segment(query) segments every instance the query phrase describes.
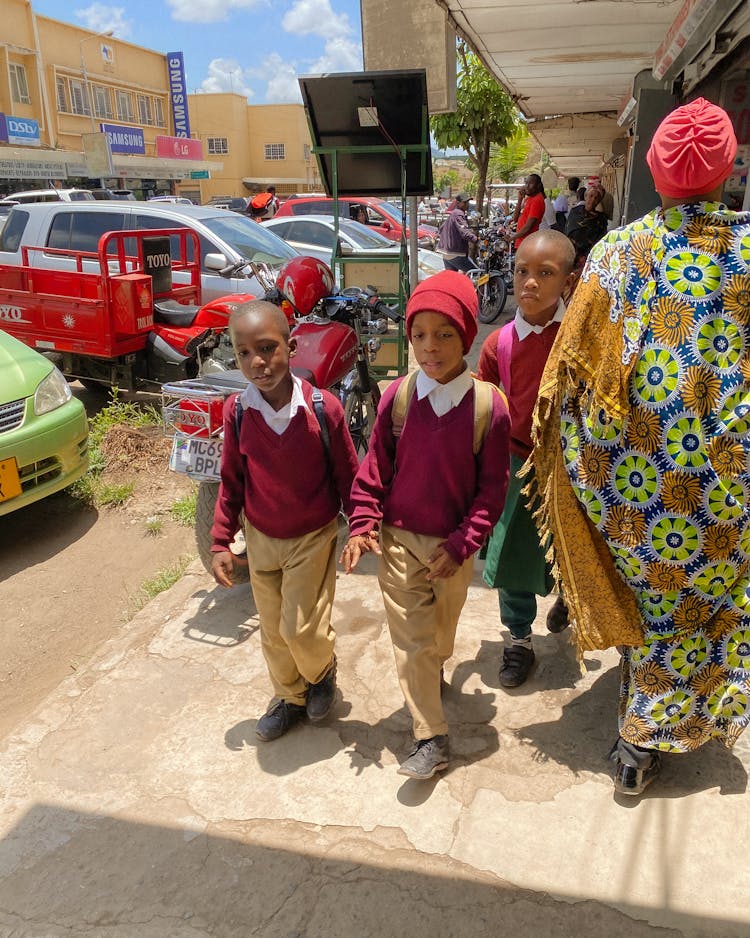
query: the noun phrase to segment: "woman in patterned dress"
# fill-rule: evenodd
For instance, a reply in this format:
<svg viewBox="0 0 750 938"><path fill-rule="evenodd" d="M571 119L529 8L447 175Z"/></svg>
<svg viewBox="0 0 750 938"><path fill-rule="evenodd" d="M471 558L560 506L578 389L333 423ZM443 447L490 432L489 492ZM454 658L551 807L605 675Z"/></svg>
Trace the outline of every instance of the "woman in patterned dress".
<svg viewBox="0 0 750 938"><path fill-rule="evenodd" d="M750 720L750 213L731 212L718 199L732 167L738 144L724 110L700 98L668 115L656 132L647 158L663 207L604 237L592 250L543 376L536 416L534 463L544 525L555 546L555 569L570 609L579 650L619 646L622 653L619 736L612 750L617 792L639 795L660 770L660 752L689 753L715 737L731 748Z"/></svg>

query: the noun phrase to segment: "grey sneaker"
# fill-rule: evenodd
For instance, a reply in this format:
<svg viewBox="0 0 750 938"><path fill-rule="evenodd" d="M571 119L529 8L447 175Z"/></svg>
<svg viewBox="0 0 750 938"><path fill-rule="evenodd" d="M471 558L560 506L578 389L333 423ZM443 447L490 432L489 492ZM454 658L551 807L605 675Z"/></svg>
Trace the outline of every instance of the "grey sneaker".
<svg viewBox="0 0 750 938"><path fill-rule="evenodd" d="M289 703L283 700L279 700L271 705L267 712L256 722L256 735L263 741L275 740L283 735L293 726L305 718L306 710L304 706Z"/></svg>
<svg viewBox="0 0 750 938"><path fill-rule="evenodd" d="M428 779L434 776L436 772L446 769L449 764L449 748L447 735L438 735L429 739L417 741L415 747L409 756L398 769L398 773L414 779Z"/></svg>

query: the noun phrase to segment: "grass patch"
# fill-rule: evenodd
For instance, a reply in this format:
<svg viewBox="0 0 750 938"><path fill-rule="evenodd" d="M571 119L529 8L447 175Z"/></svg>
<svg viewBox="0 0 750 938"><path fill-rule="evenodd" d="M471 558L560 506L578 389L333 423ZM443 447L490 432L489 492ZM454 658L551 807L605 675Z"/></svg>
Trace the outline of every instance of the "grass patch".
<svg viewBox="0 0 750 938"><path fill-rule="evenodd" d="M182 576L186 568L194 557L186 555L164 568L158 571L151 577L144 581L131 603L131 617L147 605L155 597L175 584Z"/></svg>
<svg viewBox="0 0 750 938"><path fill-rule="evenodd" d="M196 509L198 491L196 487L193 490L173 503L170 509L170 513L177 522L182 525L191 527L195 525Z"/></svg>
<svg viewBox="0 0 750 938"><path fill-rule="evenodd" d="M148 536L156 537L160 535L163 529L163 520L156 516L151 516L146 519L145 526L146 532Z"/></svg>
<svg viewBox="0 0 750 938"><path fill-rule="evenodd" d="M135 486L132 482L130 483L110 484L102 483L95 487L94 496L97 507L122 507L132 495Z"/></svg>

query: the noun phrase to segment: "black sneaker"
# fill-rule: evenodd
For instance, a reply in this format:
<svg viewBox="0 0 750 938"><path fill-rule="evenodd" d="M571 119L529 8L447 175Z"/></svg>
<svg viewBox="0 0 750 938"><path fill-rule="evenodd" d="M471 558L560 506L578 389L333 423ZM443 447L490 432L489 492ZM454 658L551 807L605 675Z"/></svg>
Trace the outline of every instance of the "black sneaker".
<svg viewBox="0 0 750 938"><path fill-rule="evenodd" d="M639 796L657 776L661 769L661 758L659 753L634 747L637 751L637 758L631 758L627 752L627 747L622 747L619 740L613 747L610 753L610 759L615 762L614 783L615 791L620 794L631 796ZM638 765L632 764L637 761Z"/></svg>
<svg viewBox="0 0 750 938"><path fill-rule="evenodd" d="M512 645L503 651L503 663L499 673L499 682L504 687L516 687L522 685L527 679L535 660L535 655L532 648L520 645Z"/></svg>
<svg viewBox="0 0 750 938"><path fill-rule="evenodd" d="M421 780L433 777L436 772L446 769L449 764L449 748L447 735L438 735L429 739L417 741L414 749L409 756L399 767L398 774Z"/></svg>
<svg viewBox="0 0 750 938"><path fill-rule="evenodd" d="M562 597L558 596L555 602L548 612L546 619L546 626L549 632L554 633L559 633L563 631L568 627L569 623L568 609Z"/></svg>
<svg viewBox="0 0 750 938"><path fill-rule="evenodd" d="M256 735L263 741L275 740L283 735L293 726L305 718L306 710L304 706L293 704L280 700L273 704L268 710L258 721L256 725Z"/></svg>
<svg viewBox="0 0 750 938"><path fill-rule="evenodd" d="M313 722L319 722L327 717L334 703L336 688L336 675L337 663L334 655L333 663L329 670L321 681L309 686L306 705L306 711L308 719Z"/></svg>

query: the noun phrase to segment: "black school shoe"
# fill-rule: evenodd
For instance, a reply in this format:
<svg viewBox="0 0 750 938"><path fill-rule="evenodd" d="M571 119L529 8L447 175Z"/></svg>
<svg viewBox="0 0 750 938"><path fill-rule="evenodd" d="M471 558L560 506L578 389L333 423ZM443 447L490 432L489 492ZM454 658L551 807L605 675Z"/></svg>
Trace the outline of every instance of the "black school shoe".
<svg viewBox="0 0 750 938"><path fill-rule="evenodd" d="M306 712L308 719L312 722L319 722L327 717L333 705L336 691L336 680L337 662L334 656L332 665L322 680L315 684L311 684L308 689L306 705Z"/></svg>
<svg viewBox="0 0 750 938"><path fill-rule="evenodd" d="M615 763L614 780L614 788L617 793L630 796L639 796L657 776L661 769L661 758L659 753L652 750L645 750L626 743L619 738L610 752L609 758Z"/></svg>
<svg viewBox="0 0 750 938"><path fill-rule="evenodd" d="M418 740L412 752L400 766L397 774L420 780L425 780L431 778L439 771L446 769L449 764L449 748L447 735L438 735L426 740Z"/></svg>
<svg viewBox="0 0 750 938"><path fill-rule="evenodd" d="M268 710L258 721L256 725L256 734L262 741L272 741L282 736L291 728L305 718L306 714L305 706L288 703L282 699L271 705Z"/></svg>
<svg viewBox="0 0 750 938"><path fill-rule="evenodd" d="M546 619L546 626L549 632L554 633L559 633L563 631L568 627L569 623L568 609L562 597L558 596L555 602L548 612Z"/></svg>
<svg viewBox="0 0 750 938"><path fill-rule="evenodd" d="M503 650L503 663L498 675L500 684L504 687L510 688L520 686L526 681L535 661L535 655L532 648L521 645L513 645Z"/></svg>

